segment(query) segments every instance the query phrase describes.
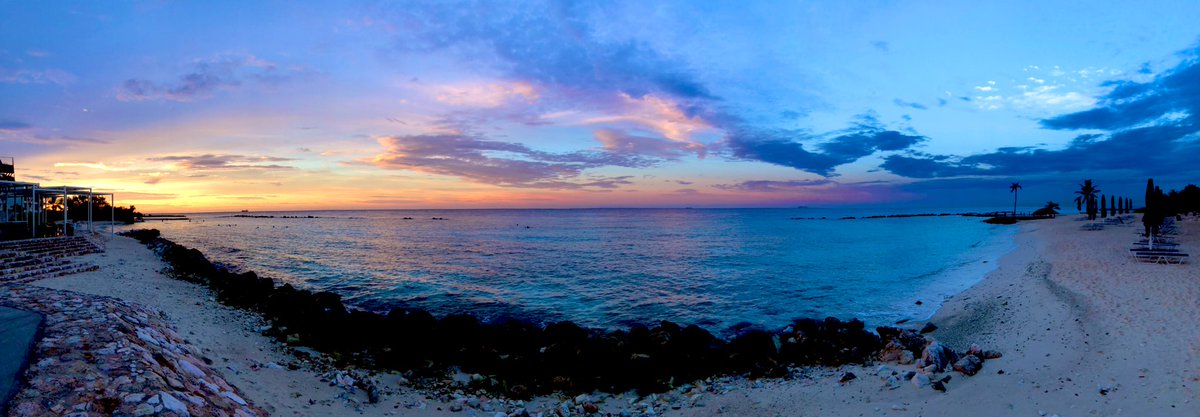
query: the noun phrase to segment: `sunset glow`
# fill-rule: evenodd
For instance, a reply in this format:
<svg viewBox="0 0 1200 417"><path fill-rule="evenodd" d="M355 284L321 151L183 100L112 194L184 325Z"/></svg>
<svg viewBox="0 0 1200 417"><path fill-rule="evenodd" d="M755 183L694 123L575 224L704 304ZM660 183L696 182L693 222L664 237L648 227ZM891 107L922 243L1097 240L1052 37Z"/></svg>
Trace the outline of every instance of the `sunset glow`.
<svg viewBox="0 0 1200 417"><path fill-rule="evenodd" d="M1019 179L1030 204L1056 199L1082 178L1094 178L1112 192L1134 195L1144 177L1190 178L1200 169L1186 158L1197 150L1197 41L1200 7L1188 2L1087 7L1041 4L755 4L675 2L594 3L419 2L360 6L331 3L77 3L7 2L0 22L0 155L15 157L18 180L91 186L117 192L118 204L133 204L148 212L254 209L564 207L732 207L838 205L1004 207L1010 196L1003 187ZM1131 100L1155 114L1133 114Z"/></svg>

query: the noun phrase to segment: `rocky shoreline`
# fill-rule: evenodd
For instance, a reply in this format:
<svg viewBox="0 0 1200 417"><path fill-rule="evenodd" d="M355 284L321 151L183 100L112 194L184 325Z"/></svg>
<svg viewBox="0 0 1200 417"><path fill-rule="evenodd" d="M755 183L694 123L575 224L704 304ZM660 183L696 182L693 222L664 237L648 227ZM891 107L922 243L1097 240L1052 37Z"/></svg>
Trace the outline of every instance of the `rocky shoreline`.
<svg viewBox="0 0 1200 417"><path fill-rule="evenodd" d="M664 321L655 326L633 326L627 331L588 330L568 321L542 325L511 321L483 323L469 315L451 315L439 318L419 309L394 309L385 315L347 308L336 294L298 289L249 272L234 273L209 261L201 252L161 238L155 229L126 232L158 254L171 268L172 276L210 286L221 303L254 311L268 320L263 332L291 346L309 346L343 363L367 368L397 370L414 379L440 380L452 368L477 376L467 383L470 389L520 400L556 391L573 394L598 392L621 393L634 389L642 393L665 393L691 382L727 375L758 377L786 377L798 367L873 363L880 360L918 365L915 375L888 375L922 384L919 375L947 372L953 368L972 375L985 360L999 355L974 349L959 353L911 331L885 327L868 332L861 321L801 319L778 331L746 330L725 341L696 326L684 326ZM944 381L930 379L925 384L937 389Z"/></svg>
<svg viewBox="0 0 1200 417"><path fill-rule="evenodd" d="M38 312L45 316L41 337L36 343L31 364L24 374L25 383L10 404L8 415L15 417L69 416L187 416L257 417L269 415L246 399L242 392L229 384L201 353L172 330L156 312L112 298L30 286L0 286L0 305Z"/></svg>

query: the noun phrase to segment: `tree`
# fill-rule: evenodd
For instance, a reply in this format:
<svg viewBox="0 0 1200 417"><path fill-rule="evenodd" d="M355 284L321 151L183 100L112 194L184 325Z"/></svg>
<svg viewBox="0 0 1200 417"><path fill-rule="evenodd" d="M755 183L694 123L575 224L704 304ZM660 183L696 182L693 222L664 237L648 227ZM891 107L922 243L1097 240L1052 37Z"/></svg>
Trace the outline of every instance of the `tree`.
<svg viewBox="0 0 1200 417"><path fill-rule="evenodd" d="M1101 218L1108 218L1108 211L1106 207L1107 198L1102 194L1099 199L1100 204L1099 213Z"/></svg>
<svg viewBox="0 0 1200 417"><path fill-rule="evenodd" d="M1014 195L1014 201L1013 218L1017 217L1017 202L1018 190L1023 189L1019 182L1013 182L1010 186L1010 190Z"/></svg>
<svg viewBox="0 0 1200 417"><path fill-rule="evenodd" d="M1045 217L1050 217L1052 218L1059 214L1057 210L1061 207L1058 203L1052 201L1048 201L1043 208L1038 209L1032 213L1034 216Z"/></svg>
<svg viewBox="0 0 1200 417"><path fill-rule="evenodd" d="M112 207L104 196L92 196L91 203L94 221L107 221L112 216L118 222L129 224L135 223L135 219L143 217L142 213L138 213L135 206L124 207L120 206ZM86 221L88 213L88 196L71 196L68 200L68 219L76 221ZM62 219L63 199L59 197L43 207L50 219Z"/></svg>
<svg viewBox="0 0 1200 417"><path fill-rule="evenodd" d="M1116 199L1115 195L1110 197L1110 206L1109 204L1110 211L1110 215L1115 216L1117 215L1117 210Z"/></svg>
<svg viewBox="0 0 1200 417"><path fill-rule="evenodd" d="M1080 190L1075 192L1078 196L1074 199L1077 205L1077 210L1083 211L1085 205L1089 220L1095 220L1097 207L1096 206L1098 193L1101 191L1094 186L1091 179L1087 179L1080 186Z"/></svg>

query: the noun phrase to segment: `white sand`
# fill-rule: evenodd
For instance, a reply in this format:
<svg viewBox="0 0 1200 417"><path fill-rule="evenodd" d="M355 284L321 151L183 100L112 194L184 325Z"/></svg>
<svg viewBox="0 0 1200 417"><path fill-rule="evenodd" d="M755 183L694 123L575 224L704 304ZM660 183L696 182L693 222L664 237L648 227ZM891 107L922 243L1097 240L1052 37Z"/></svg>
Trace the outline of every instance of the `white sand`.
<svg viewBox="0 0 1200 417"><path fill-rule="evenodd" d="M979 284L948 301L931 320L942 328L930 335L960 350L976 342L986 349L1000 350L1006 356L985 363L983 371L970 378L954 372L946 393L908 386L888 391L873 374L874 368L849 369L861 377L841 387L835 374L813 384L785 383L712 400L705 409L680 411L677 415L816 415L971 416L1092 416L1200 416L1200 272L1196 265L1147 265L1134 262L1128 253L1137 227L1107 227L1101 231L1081 231L1073 216L1051 220L1020 223L1016 249L1000 261L998 268ZM1180 239L1184 249L1200 256L1200 222L1187 221Z"/></svg>
<svg viewBox="0 0 1200 417"><path fill-rule="evenodd" d="M907 385L894 390L885 389L873 366L816 371L813 378L789 381L768 380L704 401L704 407L669 410L667 415L764 415L1037 416L1041 412L1063 416L1200 416L1200 269L1195 265L1147 265L1134 263L1128 253L1136 227L1108 227L1101 231L1081 231L1073 218L1020 223L1016 250L1002 259L997 269L979 284L947 302L931 321L942 327L931 335L962 351L972 342L1006 355L986 363L982 372L970 378L954 372L946 394ZM429 401L428 409L409 408L424 396L407 388L377 404L357 405L335 398L344 391L321 382L315 373L305 370L253 368L265 363L287 363L294 360L253 329L260 324L251 315L217 304L203 287L171 279L157 272L164 266L154 255L131 239L117 238L111 241L107 253L87 257L102 267L99 271L41 281L39 285L117 297L163 310L184 337L203 350L250 399L275 415L451 415L446 404ZM1200 257L1200 223L1187 221L1180 239L1184 249ZM836 381L846 369L860 377L844 385ZM365 403L365 394L354 399Z"/></svg>

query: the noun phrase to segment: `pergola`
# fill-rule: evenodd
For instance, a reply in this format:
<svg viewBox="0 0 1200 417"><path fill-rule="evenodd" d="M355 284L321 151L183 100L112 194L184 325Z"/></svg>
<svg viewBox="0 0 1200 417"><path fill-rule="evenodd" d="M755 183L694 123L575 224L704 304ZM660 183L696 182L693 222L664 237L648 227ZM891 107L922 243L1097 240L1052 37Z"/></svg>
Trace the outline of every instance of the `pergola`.
<svg viewBox="0 0 1200 417"><path fill-rule="evenodd" d="M29 222L31 237L36 237L38 224L48 224L47 212L42 209L42 199L49 198L63 198L63 235L67 233L66 226L69 222L69 197L87 197L87 230L93 233L93 196L104 196L108 198L110 209L110 233L115 233L115 194L111 192L98 192L90 187L64 186L56 186L44 187L37 183L9 181L0 181L0 196L4 197L4 219L8 220L14 217L8 204L9 199L15 201L18 197L22 200L25 215L20 217Z"/></svg>

